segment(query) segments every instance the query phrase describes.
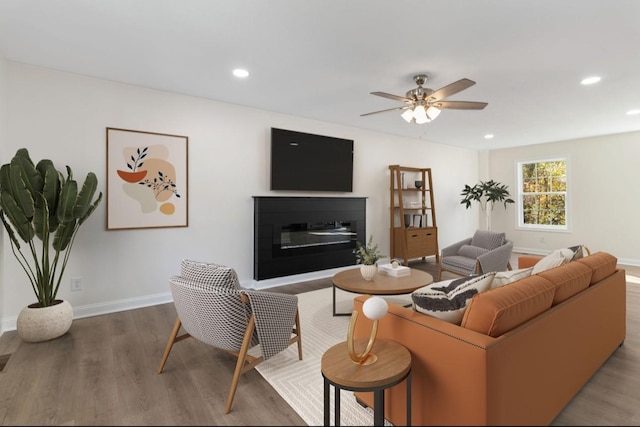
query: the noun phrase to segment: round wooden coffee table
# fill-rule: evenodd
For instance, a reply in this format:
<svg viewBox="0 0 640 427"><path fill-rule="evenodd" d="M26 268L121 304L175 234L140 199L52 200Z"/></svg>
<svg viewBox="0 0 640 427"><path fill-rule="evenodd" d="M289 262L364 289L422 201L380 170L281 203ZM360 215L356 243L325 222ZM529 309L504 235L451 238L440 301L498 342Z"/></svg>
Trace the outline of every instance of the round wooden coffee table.
<svg viewBox="0 0 640 427"><path fill-rule="evenodd" d="M333 315L351 315L351 313L336 313L336 288L346 291L354 293L370 295L393 295L408 294L419 288L433 283L433 278L430 274L420 270L414 269L410 269L410 274L401 277L387 276L377 272L372 281L368 281L363 278L359 267L342 271L333 276Z"/></svg>

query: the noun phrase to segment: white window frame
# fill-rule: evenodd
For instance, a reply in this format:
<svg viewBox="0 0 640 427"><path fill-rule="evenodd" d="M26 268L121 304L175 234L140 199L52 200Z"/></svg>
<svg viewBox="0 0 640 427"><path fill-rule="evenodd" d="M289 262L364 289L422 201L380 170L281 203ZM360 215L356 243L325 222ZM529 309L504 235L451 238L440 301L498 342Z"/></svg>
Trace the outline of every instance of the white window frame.
<svg viewBox="0 0 640 427"><path fill-rule="evenodd" d="M562 156L559 157L522 161L518 161L516 165L516 176L517 188L516 195L517 199L516 202L517 206L516 213L516 229L527 230L567 232L571 232L570 197L570 161L568 156ZM524 194L522 190L523 186L523 181L522 166L526 164L550 162L564 161L566 166L566 191L557 193L564 193L565 199L565 215L566 225L537 224L524 224L524 208L523 204Z"/></svg>

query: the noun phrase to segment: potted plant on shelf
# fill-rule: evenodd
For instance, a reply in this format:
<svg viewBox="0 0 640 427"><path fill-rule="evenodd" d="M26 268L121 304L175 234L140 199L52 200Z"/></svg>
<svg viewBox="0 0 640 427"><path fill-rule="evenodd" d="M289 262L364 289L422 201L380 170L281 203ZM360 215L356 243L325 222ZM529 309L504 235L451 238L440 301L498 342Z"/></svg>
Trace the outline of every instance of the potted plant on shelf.
<svg viewBox="0 0 640 427"><path fill-rule="evenodd" d="M493 180L481 181L473 186L466 185L460 195L464 198L459 202L465 205L467 209L471 207L472 202L475 201L479 203L485 215L486 221L486 229L491 230L491 214L496 202L504 204L505 210L508 203L515 203L510 197L507 185L502 184Z"/></svg>
<svg viewBox="0 0 640 427"><path fill-rule="evenodd" d="M80 190L70 167L66 166L67 178L54 167L52 160L42 159L35 166L26 148L20 148L9 163L0 166L0 217L9 236L12 252L25 272L38 301L22 309L17 319L18 334L24 341L37 342L57 338L69 330L73 316L73 310L68 302L56 298L76 236L80 227L95 210L102 198L102 192L93 200L97 187L97 178L93 172L89 172Z"/></svg>
<svg viewBox="0 0 640 427"><path fill-rule="evenodd" d="M376 243L373 240L373 236L371 235L366 246L362 245L358 240L356 243L356 248L352 251L354 252L357 264L361 264L360 269L362 275L365 280L372 280L377 270L377 261L386 257L386 255L381 254Z"/></svg>

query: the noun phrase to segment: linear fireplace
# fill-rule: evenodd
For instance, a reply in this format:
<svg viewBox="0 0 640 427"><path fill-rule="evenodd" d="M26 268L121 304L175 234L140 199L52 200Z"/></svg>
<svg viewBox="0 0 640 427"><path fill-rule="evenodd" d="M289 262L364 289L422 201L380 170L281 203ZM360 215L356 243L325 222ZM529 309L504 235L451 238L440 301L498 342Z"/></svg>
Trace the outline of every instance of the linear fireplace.
<svg viewBox="0 0 640 427"><path fill-rule="evenodd" d="M254 197L254 279L261 280L334 268L355 264L355 257L353 253L357 241L364 242L366 226L366 198L328 197Z"/></svg>

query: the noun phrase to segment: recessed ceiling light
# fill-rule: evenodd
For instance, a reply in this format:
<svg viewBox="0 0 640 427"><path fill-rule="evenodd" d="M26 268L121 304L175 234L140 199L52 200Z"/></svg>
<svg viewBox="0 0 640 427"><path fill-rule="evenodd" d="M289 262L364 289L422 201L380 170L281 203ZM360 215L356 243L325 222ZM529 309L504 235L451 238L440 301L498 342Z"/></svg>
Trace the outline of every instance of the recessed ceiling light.
<svg viewBox="0 0 640 427"><path fill-rule="evenodd" d="M492 134L487 134L483 137L486 139L491 139L495 136Z"/></svg>
<svg viewBox="0 0 640 427"><path fill-rule="evenodd" d="M630 115L635 115L640 114L640 109L632 109L634 110L630 110L625 114Z"/></svg>
<svg viewBox="0 0 640 427"><path fill-rule="evenodd" d="M240 78L245 78L249 76L249 72L247 70L243 69L236 69L234 70L233 71L233 75Z"/></svg>
<svg viewBox="0 0 640 427"><path fill-rule="evenodd" d="M583 79L581 82L582 85L590 85L598 82L602 79L598 76L593 76Z"/></svg>

